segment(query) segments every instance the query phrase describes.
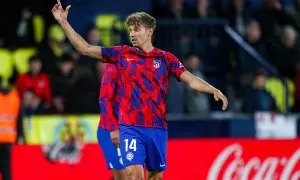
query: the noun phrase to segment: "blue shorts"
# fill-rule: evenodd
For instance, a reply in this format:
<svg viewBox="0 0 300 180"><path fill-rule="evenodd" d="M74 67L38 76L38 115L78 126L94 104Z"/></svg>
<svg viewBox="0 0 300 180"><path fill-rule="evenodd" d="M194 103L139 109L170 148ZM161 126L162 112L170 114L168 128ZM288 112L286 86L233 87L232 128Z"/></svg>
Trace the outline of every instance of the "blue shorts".
<svg viewBox="0 0 300 180"><path fill-rule="evenodd" d="M168 134L166 129L152 128L139 127L131 126L120 125L120 145L123 162L125 167L133 165L140 165L144 166L145 164L147 170L152 171L165 171L167 167L166 160L166 154Z"/></svg>
<svg viewBox="0 0 300 180"><path fill-rule="evenodd" d="M118 170L124 169L123 163L122 160L120 148L116 148L112 142L111 140L110 133L109 131L101 128L98 128L97 132L97 136L99 144L102 150L105 157L106 162L109 169L113 169Z"/></svg>

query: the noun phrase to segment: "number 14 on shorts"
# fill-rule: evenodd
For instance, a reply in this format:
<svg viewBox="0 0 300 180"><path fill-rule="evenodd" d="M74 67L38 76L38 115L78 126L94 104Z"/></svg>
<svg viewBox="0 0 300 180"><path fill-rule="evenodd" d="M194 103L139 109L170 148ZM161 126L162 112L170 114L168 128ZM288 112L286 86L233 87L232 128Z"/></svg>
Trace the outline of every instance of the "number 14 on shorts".
<svg viewBox="0 0 300 180"><path fill-rule="evenodd" d="M137 143L136 139L124 139L125 144L125 148L126 158L127 160L132 161L134 158L134 152L138 151L137 150Z"/></svg>
<svg viewBox="0 0 300 180"><path fill-rule="evenodd" d="M124 140L125 144L125 152L128 152L129 149L135 151L137 150L136 141L136 139L132 139L129 143L129 139L126 139Z"/></svg>

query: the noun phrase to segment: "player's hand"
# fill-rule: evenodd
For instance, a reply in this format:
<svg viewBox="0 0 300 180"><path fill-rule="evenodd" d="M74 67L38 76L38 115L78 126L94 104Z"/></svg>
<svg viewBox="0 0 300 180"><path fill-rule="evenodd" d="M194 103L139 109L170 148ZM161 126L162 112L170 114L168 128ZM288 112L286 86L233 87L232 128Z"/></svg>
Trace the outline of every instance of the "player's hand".
<svg viewBox="0 0 300 180"><path fill-rule="evenodd" d="M71 7L71 5L68 5L65 10L62 7L60 0L57 0L57 2L54 6L51 11L54 17L58 23L62 23L67 21L67 18L69 10Z"/></svg>
<svg viewBox="0 0 300 180"><path fill-rule="evenodd" d="M115 131L110 132L111 139L116 148L119 147L120 141L119 134L119 130L115 130Z"/></svg>
<svg viewBox="0 0 300 180"><path fill-rule="evenodd" d="M223 94L221 91L216 89L216 91L215 89L213 93L215 101L223 100L222 101L223 103L222 110L225 111L228 105L228 101L226 96L224 95Z"/></svg>

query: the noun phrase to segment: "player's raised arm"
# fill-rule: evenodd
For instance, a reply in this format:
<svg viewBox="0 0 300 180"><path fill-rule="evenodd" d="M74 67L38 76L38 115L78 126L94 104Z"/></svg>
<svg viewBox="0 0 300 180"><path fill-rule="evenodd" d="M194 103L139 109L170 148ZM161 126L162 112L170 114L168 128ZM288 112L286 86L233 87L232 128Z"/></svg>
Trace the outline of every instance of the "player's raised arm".
<svg viewBox="0 0 300 180"><path fill-rule="evenodd" d="M213 94L216 101L222 100L223 102L222 110L226 110L226 109L228 105L228 101L225 95L219 90L215 88L211 85L202 79L192 74L188 71L184 71L180 76L180 80L186 84L191 88L197 91L204 93Z"/></svg>
<svg viewBox="0 0 300 180"><path fill-rule="evenodd" d="M71 5L68 5L65 10L63 8L61 4L60 0L57 0L57 4L55 4L51 11L53 15L56 20L60 25L64 31L69 40L78 52L79 52L84 55L94 58L98 59L102 59L101 48L98 46L93 46L89 44L77 33L75 31L71 26L68 21L67 18L69 10L71 7Z"/></svg>

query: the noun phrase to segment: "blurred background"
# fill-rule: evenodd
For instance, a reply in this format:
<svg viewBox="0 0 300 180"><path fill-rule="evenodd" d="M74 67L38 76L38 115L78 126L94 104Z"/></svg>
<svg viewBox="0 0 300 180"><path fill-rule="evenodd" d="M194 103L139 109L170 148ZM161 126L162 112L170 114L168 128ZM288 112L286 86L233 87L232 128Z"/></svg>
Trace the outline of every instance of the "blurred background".
<svg viewBox="0 0 300 180"><path fill-rule="evenodd" d="M300 104L300 0L116 0L108 1L98 0L62 0L63 6L72 5L68 18L70 23L78 33L92 45L109 46L124 44L130 45L124 22L127 15L134 12L143 11L149 13L157 19L154 43L156 47L169 51L178 57L189 71L207 81L222 91L229 98L229 110L222 112L220 103L215 103L212 96L198 93L178 82L174 78L170 78L168 95L166 100L169 120L169 168L164 179L197 179L220 180L226 177L230 179L249 179L253 178L271 180L300 180L300 122L299 118ZM96 142L96 132L99 116L98 99L103 68L102 63L79 54L73 48L61 29L56 23L50 12L56 0L13 0L0 2L0 137L0 172L3 180L46 179L79 179L111 179L111 175L106 168L101 152ZM253 163L251 159L259 158L260 162ZM263 168L273 165L275 169ZM220 157L228 158L221 162ZM230 152L239 154L234 157Z"/></svg>

